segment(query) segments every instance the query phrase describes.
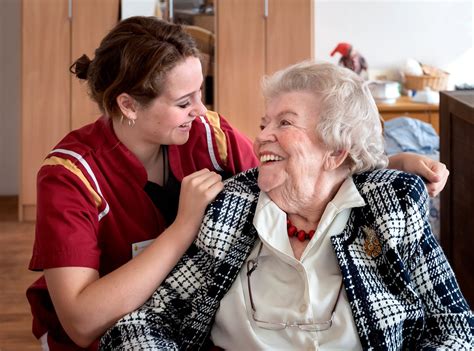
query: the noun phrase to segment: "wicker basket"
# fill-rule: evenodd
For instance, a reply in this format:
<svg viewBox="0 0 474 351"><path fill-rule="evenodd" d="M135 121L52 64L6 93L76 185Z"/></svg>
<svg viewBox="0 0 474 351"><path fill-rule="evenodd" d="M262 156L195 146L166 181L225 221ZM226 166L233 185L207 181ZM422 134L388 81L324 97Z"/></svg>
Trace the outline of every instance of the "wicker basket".
<svg viewBox="0 0 474 351"><path fill-rule="evenodd" d="M443 74L435 76L427 75L417 76L409 75L405 74L404 87L408 90L423 90L428 87L432 90L437 91L446 90L448 82L449 76L448 72Z"/></svg>

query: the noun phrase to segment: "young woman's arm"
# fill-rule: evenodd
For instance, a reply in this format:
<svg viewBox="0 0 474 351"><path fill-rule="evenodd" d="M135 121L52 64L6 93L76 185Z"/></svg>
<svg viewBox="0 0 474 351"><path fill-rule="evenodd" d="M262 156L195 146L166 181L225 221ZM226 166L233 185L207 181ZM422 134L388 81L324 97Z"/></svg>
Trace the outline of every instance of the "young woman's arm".
<svg viewBox="0 0 474 351"><path fill-rule="evenodd" d="M389 163L388 168L397 169L410 173L416 174L426 179L428 192L431 197L438 195L444 188L449 175L449 171L443 163L433 160L426 156L412 153L404 152L389 157Z"/></svg>
<svg viewBox="0 0 474 351"><path fill-rule="evenodd" d="M206 207L209 203L223 188L220 176L206 169L194 173L184 178L182 184L177 218L171 226L155 239L152 244L135 258L113 272L101 278L96 270L90 268L72 267L45 269L45 276L50 294L62 326L74 342L80 346L85 347L93 342L104 333L106 329L112 325L125 314L134 310L144 303L166 277L193 241L197 233Z"/></svg>

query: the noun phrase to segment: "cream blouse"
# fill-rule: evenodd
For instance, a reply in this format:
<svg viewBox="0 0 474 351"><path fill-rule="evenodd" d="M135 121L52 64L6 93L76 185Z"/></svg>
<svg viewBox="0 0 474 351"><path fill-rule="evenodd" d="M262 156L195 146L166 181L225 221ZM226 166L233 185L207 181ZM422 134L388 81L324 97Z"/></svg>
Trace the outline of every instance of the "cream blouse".
<svg viewBox="0 0 474 351"><path fill-rule="evenodd" d="M263 246L259 256L257 269L250 275L253 300L256 307L256 319L274 322L324 322L331 319L331 310L336 306L332 325L328 330L313 332L304 331L296 327L290 327L280 330L270 330L259 327L252 316L247 280L247 263L243 266L238 277L221 302L211 334L214 344L228 350L273 350L277 349L294 350L362 350L344 287L340 289L342 278L334 251L329 237L341 233L346 224L352 208L366 205L350 177L342 185L333 200L327 205L315 234L303 253L300 260L295 259L287 234L286 225L286 214L273 203L266 193L261 191L253 223L259 236L255 247L247 260L256 258L261 242Z"/></svg>

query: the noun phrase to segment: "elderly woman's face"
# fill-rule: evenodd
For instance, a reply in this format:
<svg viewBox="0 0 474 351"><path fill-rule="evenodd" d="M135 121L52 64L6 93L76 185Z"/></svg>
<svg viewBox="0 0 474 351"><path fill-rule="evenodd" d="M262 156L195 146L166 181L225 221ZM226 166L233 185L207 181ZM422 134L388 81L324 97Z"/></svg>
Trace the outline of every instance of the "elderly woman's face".
<svg viewBox="0 0 474 351"><path fill-rule="evenodd" d="M319 140L316 134L316 126L318 122L318 102L314 96L307 92L292 92L281 94L267 102L266 113L261 122L261 130L254 143L254 151L260 162L258 184L261 190L268 192L282 188L296 196L302 196L313 192L315 183L323 168L323 164L327 149Z"/></svg>

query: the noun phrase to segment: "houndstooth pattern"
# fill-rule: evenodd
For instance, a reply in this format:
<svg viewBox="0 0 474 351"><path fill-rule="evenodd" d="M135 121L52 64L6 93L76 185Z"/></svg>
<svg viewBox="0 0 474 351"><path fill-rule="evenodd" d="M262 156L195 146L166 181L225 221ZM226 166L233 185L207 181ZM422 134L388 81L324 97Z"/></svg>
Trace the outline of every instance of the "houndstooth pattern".
<svg viewBox="0 0 474 351"><path fill-rule="evenodd" d="M472 314L456 283L453 272L447 262L443 252L432 234L428 221L428 204L425 186L419 177L391 170L383 170L354 176L354 181L367 205L363 207L353 209L348 223L342 234L332 238L333 244L343 277L344 283L363 348L369 350L414 350L427 349L472 350L474 321ZM382 252L378 257L372 258L364 250L365 234L362 228L369 226L375 231L382 246Z"/></svg>
<svg viewBox="0 0 474 351"><path fill-rule="evenodd" d="M256 182L256 170L250 170L226 181L225 189L209 207L200 229L198 237L161 286L141 308L125 316L112 328L108 330L101 340L101 350L160 350L197 349L205 342L221 299L229 289L254 245L257 235L252 223L259 192Z"/></svg>
<svg viewBox="0 0 474 351"><path fill-rule="evenodd" d="M361 343L364 349L375 350L428 349L473 350L473 316L461 293L443 253L431 232L427 219L427 197L424 184L418 177L391 170L380 170L354 176L354 182L368 205L353 210L344 231L332 239ZM101 340L101 350L157 350L200 349L206 340L220 301L232 284L255 243L256 233L252 223L259 192L256 182L257 172L254 168L227 181L225 189L209 207L197 239L177 266L145 305L121 319L115 326L108 330ZM381 254L374 258L368 255L364 248L365 239L364 226L374 230L382 248Z"/></svg>

